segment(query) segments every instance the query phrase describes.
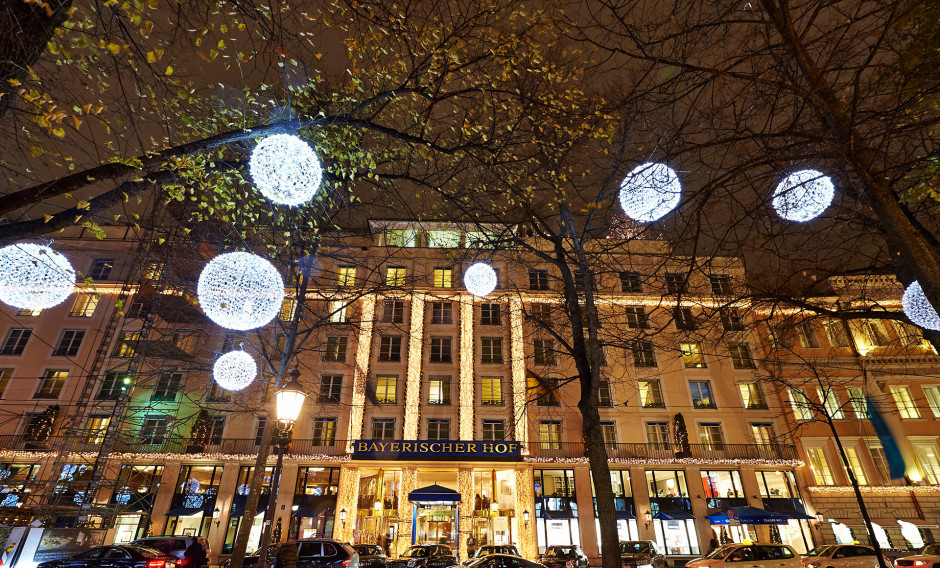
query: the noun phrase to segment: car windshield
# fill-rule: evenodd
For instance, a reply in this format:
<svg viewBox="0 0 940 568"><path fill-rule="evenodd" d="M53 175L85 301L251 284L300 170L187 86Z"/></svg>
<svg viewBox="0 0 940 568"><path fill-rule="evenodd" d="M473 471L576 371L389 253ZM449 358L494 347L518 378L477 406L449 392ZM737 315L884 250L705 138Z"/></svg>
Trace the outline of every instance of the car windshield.
<svg viewBox="0 0 940 568"><path fill-rule="evenodd" d="M376 553L376 548L370 545L354 545L353 548L359 553L370 555Z"/></svg>
<svg viewBox="0 0 940 568"><path fill-rule="evenodd" d="M821 546L818 546L809 551L805 556L810 557L826 557L831 556L832 551L835 547L832 545L825 545Z"/></svg>
<svg viewBox="0 0 940 568"><path fill-rule="evenodd" d="M931 545L927 545L921 550L920 554L925 555L940 555L940 545L936 544Z"/></svg>
<svg viewBox="0 0 940 568"><path fill-rule="evenodd" d="M719 559L723 558L727 555L732 551L738 547L734 545L727 545L725 546L721 546L713 550L704 556L703 558L710 559Z"/></svg>
<svg viewBox="0 0 940 568"><path fill-rule="evenodd" d="M648 542L621 542L620 547L621 553L632 554L644 554L650 552L650 546Z"/></svg>
<svg viewBox="0 0 940 568"><path fill-rule="evenodd" d="M480 549L480 556L490 555L497 554L509 554L511 555L517 553L513 547L503 546L485 546Z"/></svg>
<svg viewBox="0 0 940 568"><path fill-rule="evenodd" d="M412 546L402 554L402 557L407 558L423 558L429 556L430 550L428 547L420 546Z"/></svg>
<svg viewBox="0 0 940 568"><path fill-rule="evenodd" d="M133 549L139 552L145 556L162 556L164 553L154 548L148 546L140 545L134 545Z"/></svg>
<svg viewBox="0 0 940 568"><path fill-rule="evenodd" d="M573 547L566 547L557 546L553 547L549 547L545 553L545 557L549 558L570 559L576 557L575 551Z"/></svg>

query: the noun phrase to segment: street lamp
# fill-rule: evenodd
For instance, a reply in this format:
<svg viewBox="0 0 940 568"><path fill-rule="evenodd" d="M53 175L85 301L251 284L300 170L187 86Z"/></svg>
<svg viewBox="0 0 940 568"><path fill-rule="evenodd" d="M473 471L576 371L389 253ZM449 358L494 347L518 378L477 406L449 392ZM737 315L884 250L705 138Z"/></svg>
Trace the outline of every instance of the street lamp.
<svg viewBox="0 0 940 568"><path fill-rule="evenodd" d="M347 511L343 508L340 512L340 519L344 528L345 528L346 522Z"/></svg>
<svg viewBox="0 0 940 568"><path fill-rule="evenodd" d="M527 528L529 523L530 514L528 510L526 509L523 513L524 526Z"/></svg>
<svg viewBox="0 0 940 568"><path fill-rule="evenodd" d="M271 522L267 515L275 508L278 492L279 482L285 449L289 441L288 437L294 424L298 418L306 397L303 388L298 379L301 374L296 367L290 373L290 380L279 389L275 396L275 414L277 422L276 446L277 450L277 460L272 481L268 507L266 509L259 552L258 564L264 567L266 554L271 536Z"/></svg>

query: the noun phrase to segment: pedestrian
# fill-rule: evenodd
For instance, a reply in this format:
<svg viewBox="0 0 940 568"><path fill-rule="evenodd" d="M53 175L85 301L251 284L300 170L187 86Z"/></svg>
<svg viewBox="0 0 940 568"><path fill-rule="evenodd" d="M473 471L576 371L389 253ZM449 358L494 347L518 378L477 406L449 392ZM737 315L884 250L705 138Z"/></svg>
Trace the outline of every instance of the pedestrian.
<svg viewBox="0 0 940 568"><path fill-rule="evenodd" d="M718 539L714 536L712 536L710 540L709 545L708 552L710 552L715 549L719 547L719 543Z"/></svg>
<svg viewBox="0 0 940 568"><path fill-rule="evenodd" d="M194 538L191 544L187 548L184 553L184 557L183 562L184 568L202 568L202 566L206 564L206 552L199 538Z"/></svg>

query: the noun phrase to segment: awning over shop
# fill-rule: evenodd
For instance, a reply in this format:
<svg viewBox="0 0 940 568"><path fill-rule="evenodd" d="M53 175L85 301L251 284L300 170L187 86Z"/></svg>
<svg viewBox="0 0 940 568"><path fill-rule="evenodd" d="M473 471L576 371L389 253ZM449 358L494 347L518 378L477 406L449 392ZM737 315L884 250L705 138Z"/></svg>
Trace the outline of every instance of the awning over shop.
<svg viewBox="0 0 940 568"><path fill-rule="evenodd" d="M303 495L295 495L293 503L292 515L296 517L308 517L331 516L335 514L336 502L336 495L325 496Z"/></svg>
<svg viewBox="0 0 940 568"><path fill-rule="evenodd" d="M450 505L461 502L461 497L459 492L436 484L417 489L409 493L408 497L409 501L415 502L420 504L441 505Z"/></svg>
<svg viewBox="0 0 940 568"><path fill-rule="evenodd" d="M686 512L676 511L672 511L668 513L660 511L653 515L653 519L658 520L664 521L679 520L684 520L695 519L694 515Z"/></svg>
<svg viewBox="0 0 940 568"><path fill-rule="evenodd" d="M635 520L636 518L631 512L618 510L616 512L616 518L624 520Z"/></svg>
<svg viewBox="0 0 940 568"><path fill-rule="evenodd" d="M233 500L231 515L233 517L240 517L244 515L245 508L247 503L248 495L236 495ZM270 494L260 494L256 514L264 512L267 508L269 501Z"/></svg>
<svg viewBox="0 0 940 568"><path fill-rule="evenodd" d="M933 521L928 521L921 519L898 519L899 523L902 522L908 523L916 526L920 528L940 528L937 522Z"/></svg>
<svg viewBox="0 0 940 568"><path fill-rule="evenodd" d="M728 525L732 524L753 525L784 525L788 524L789 516L784 514L750 506L734 507L723 512L711 515L706 517L712 525Z"/></svg>
<svg viewBox="0 0 940 568"><path fill-rule="evenodd" d="M815 520L815 517L808 515L802 502L799 498L765 498L763 501L764 507L769 511L785 515L794 520Z"/></svg>
<svg viewBox="0 0 940 568"><path fill-rule="evenodd" d="M169 510L166 514L166 516L190 516L199 513L203 513L205 509L199 508L195 508L179 507Z"/></svg>

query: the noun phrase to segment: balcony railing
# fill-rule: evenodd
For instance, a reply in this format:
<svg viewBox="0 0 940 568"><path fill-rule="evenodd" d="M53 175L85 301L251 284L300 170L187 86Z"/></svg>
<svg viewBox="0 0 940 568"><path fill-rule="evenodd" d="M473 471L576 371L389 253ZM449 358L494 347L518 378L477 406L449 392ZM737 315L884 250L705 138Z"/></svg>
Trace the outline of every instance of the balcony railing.
<svg viewBox="0 0 940 568"><path fill-rule="evenodd" d="M614 459L661 460L683 458L709 460L746 459L763 460L797 460L797 452L793 445L775 444L766 445L756 444L690 444L687 452L682 452L680 448L672 444L652 443L619 443L607 445L608 458ZM570 442L546 444L535 441L530 443L530 455L539 458L565 458L586 456L582 442Z"/></svg>

